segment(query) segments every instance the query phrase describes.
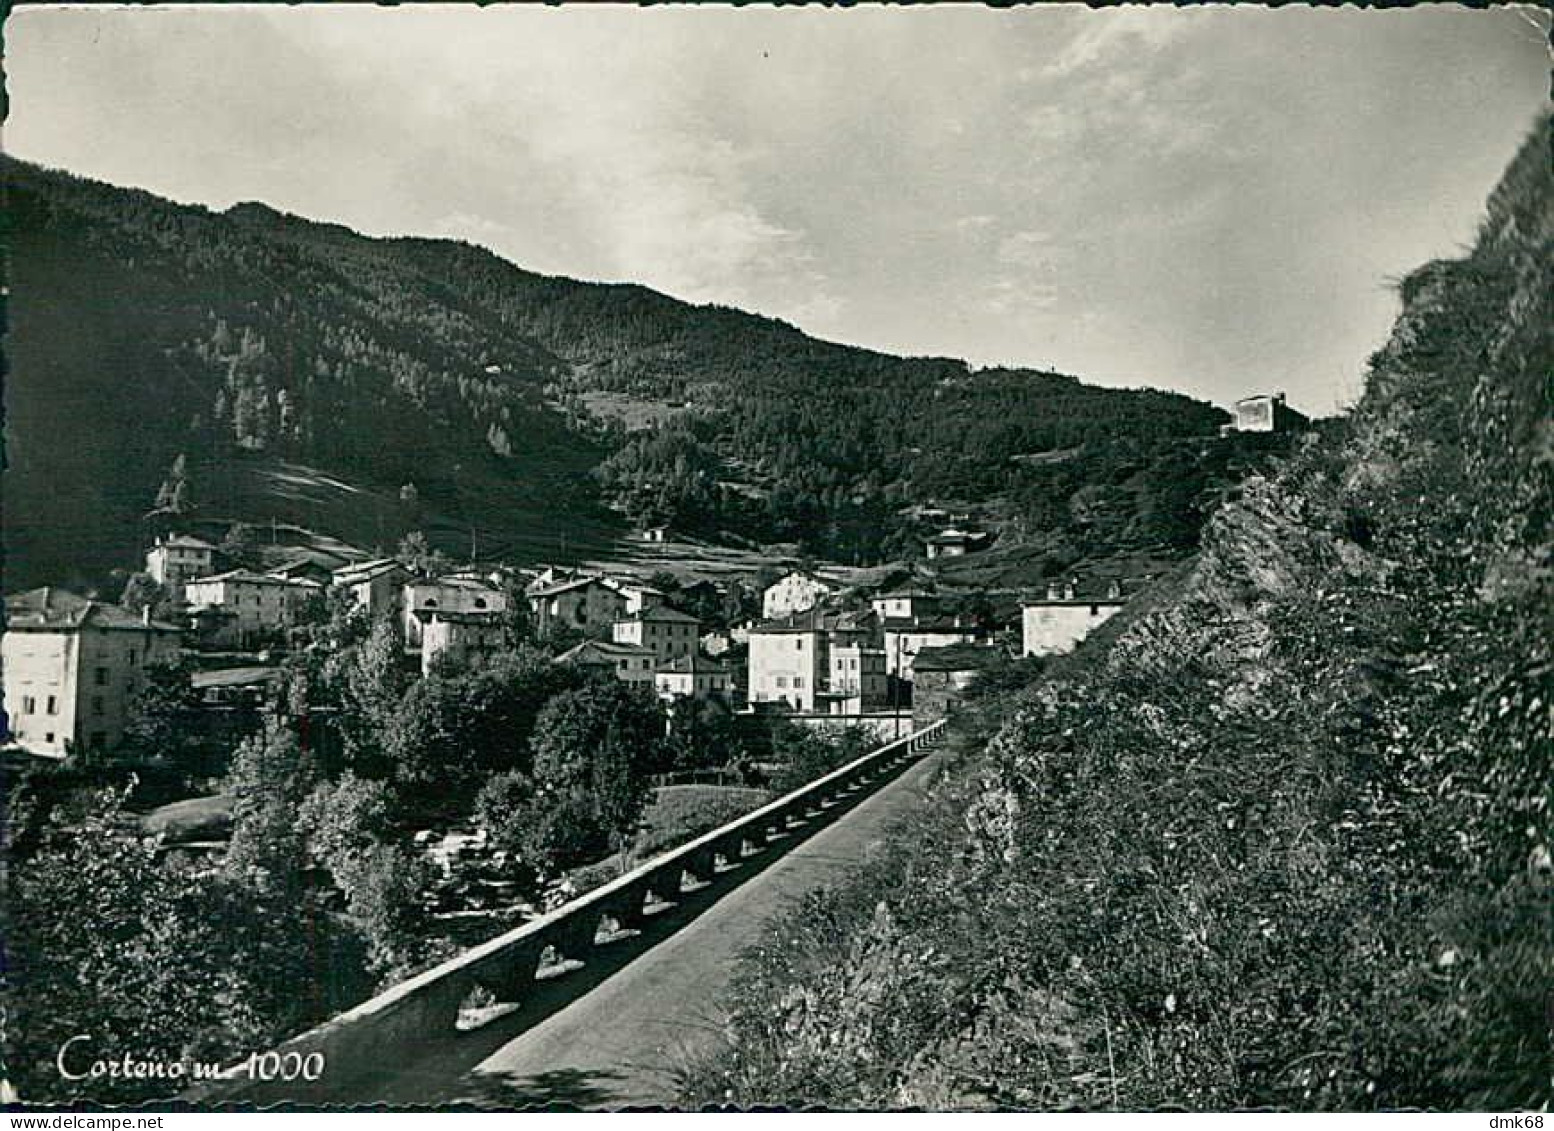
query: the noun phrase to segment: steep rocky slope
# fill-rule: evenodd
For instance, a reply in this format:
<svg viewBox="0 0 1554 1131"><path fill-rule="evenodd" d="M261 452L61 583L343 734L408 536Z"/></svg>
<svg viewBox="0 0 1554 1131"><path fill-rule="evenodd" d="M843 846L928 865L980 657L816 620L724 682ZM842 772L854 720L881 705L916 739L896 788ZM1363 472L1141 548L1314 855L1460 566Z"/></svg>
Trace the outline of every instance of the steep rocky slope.
<svg viewBox="0 0 1554 1131"><path fill-rule="evenodd" d="M1467 258L1425 266L1402 284L1403 310L1388 344L1371 359L1364 399L1339 425L1295 451L1274 474L1248 481L1211 521L1198 563L1130 620L1023 691L969 711L958 727L965 756L926 811L846 888L774 926L771 945L750 956L736 1004L730 1054L687 1075L687 1099L747 1103L810 1101L839 1106L1372 1109L1411 1106L1505 1110L1551 1101L1550 985L1554 985L1554 767L1549 650L1554 451L1550 412L1553 192L1547 120L1508 169Z"/></svg>

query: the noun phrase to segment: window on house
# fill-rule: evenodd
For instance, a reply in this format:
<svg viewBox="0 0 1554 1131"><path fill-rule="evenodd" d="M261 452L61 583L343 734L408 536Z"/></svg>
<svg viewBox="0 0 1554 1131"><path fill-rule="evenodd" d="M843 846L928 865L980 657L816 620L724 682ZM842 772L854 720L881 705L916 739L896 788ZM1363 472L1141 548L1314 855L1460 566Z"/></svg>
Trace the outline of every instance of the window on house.
<svg viewBox="0 0 1554 1131"><path fill-rule="evenodd" d="M94 670L94 683L98 686L105 686L108 681L108 669L105 667L96 667Z"/></svg>
<svg viewBox="0 0 1554 1131"><path fill-rule="evenodd" d="M1092 617L1098 615L1099 610L1097 605L1093 604L1089 608L1089 612Z"/></svg>
<svg viewBox="0 0 1554 1131"><path fill-rule="evenodd" d="M488 606L485 598L474 598L474 607L478 609L484 609Z"/></svg>
<svg viewBox="0 0 1554 1131"><path fill-rule="evenodd" d="M102 696L94 696L91 700L91 710L93 714L99 715L103 713L104 707L104 701Z"/></svg>
<svg viewBox="0 0 1554 1131"><path fill-rule="evenodd" d="M804 642L802 637L795 637L795 647L798 651L803 649Z"/></svg>
<svg viewBox="0 0 1554 1131"><path fill-rule="evenodd" d="M128 664L132 666L136 665L137 653L135 649L132 648L128 650Z"/></svg>
<svg viewBox="0 0 1554 1131"><path fill-rule="evenodd" d="M34 696L23 696L23 714L29 714L36 713L36 705Z"/></svg>
<svg viewBox="0 0 1554 1131"><path fill-rule="evenodd" d="M793 682L794 688L798 689L803 687L803 677L795 676Z"/></svg>
<svg viewBox="0 0 1554 1131"><path fill-rule="evenodd" d="M47 714L52 715L57 714L57 697L53 695L47 696L46 707Z"/></svg>
<svg viewBox="0 0 1554 1131"><path fill-rule="evenodd" d="M775 680L777 688L786 688L788 685L786 676L778 675Z"/></svg>
<svg viewBox="0 0 1554 1131"><path fill-rule="evenodd" d="M55 740L55 732L50 731L45 733L44 739L45 743L52 744Z"/></svg>

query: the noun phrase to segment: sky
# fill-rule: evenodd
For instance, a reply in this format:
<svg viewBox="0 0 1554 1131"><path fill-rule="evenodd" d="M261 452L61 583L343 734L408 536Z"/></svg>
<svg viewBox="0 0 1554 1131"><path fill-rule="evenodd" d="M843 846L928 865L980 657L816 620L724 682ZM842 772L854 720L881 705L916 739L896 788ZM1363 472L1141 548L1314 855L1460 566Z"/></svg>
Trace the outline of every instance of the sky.
<svg viewBox="0 0 1554 1131"><path fill-rule="evenodd" d="M1550 55L1531 9L1090 8L1036 8L384 7L21 8L5 23L6 151L25 159L219 209L247 199L373 234L437 235L472 241L532 270L586 279L640 282L689 301L732 305L785 319L820 337L899 353L1056 369L1096 383L1176 389L1223 404L1253 392L1286 391L1295 405L1323 415L1351 402L1397 311L1396 281L1424 261L1466 249L1493 184L1548 100Z"/></svg>

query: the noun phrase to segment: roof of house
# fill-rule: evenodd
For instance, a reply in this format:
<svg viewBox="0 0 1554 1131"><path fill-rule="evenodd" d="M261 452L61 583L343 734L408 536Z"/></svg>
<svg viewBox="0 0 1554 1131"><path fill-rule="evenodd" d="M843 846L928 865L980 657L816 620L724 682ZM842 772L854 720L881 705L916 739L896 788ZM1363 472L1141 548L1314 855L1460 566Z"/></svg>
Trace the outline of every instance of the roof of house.
<svg viewBox="0 0 1554 1131"><path fill-rule="evenodd" d="M925 647L916 654L913 663L913 670L918 673L934 671L973 671L980 670L994 663L1001 655L997 649L983 645L967 644L953 644L941 646Z"/></svg>
<svg viewBox="0 0 1554 1131"><path fill-rule="evenodd" d="M287 561L267 571L268 575L292 579L311 580L307 575L314 574L332 575L332 569L320 562L310 557L299 557Z"/></svg>
<svg viewBox="0 0 1554 1131"><path fill-rule="evenodd" d="M614 587L605 582L601 577L591 575L536 588L529 589L526 594L533 598L544 598L557 595L572 590L597 585L614 595L619 596Z"/></svg>
<svg viewBox="0 0 1554 1131"><path fill-rule="evenodd" d="M457 589L484 592L499 592L499 588L483 577L464 574L452 574L434 578L430 577L416 578L406 582L407 587L415 587L449 589Z"/></svg>
<svg viewBox="0 0 1554 1131"><path fill-rule="evenodd" d="M657 605L642 611L628 619L646 621L650 620L700 624L699 618L667 605Z"/></svg>
<svg viewBox="0 0 1554 1131"><path fill-rule="evenodd" d="M318 583L304 579L274 576L240 568L192 579L186 582L186 586L215 582L230 582L248 584L311 588L318 588Z"/></svg>
<svg viewBox="0 0 1554 1131"><path fill-rule="evenodd" d="M147 618L121 606L84 598L70 591L56 587L46 586L10 596L5 599L6 631L68 631L82 628L152 630L167 632L182 632L178 626Z"/></svg>
<svg viewBox="0 0 1554 1131"><path fill-rule="evenodd" d="M404 564L393 558L379 558L342 566L332 571L336 584L354 584L369 580L395 570L410 572Z"/></svg>
<svg viewBox="0 0 1554 1131"><path fill-rule="evenodd" d="M172 547L199 549L214 551L216 547L212 544L195 536L183 534L177 534L159 541L153 548Z"/></svg>
<svg viewBox="0 0 1554 1131"><path fill-rule="evenodd" d="M882 622L883 631L901 633L924 632L959 633L976 633L978 627L962 618L946 615L939 616L887 617Z"/></svg>
<svg viewBox="0 0 1554 1131"><path fill-rule="evenodd" d="M665 595L664 590L647 583L631 578L619 578L607 576L600 576L599 580L609 588L623 592L629 590L640 594L661 596Z"/></svg>
<svg viewBox="0 0 1554 1131"><path fill-rule="evenodd" d="M900 585L887 590L879 591L875 596L875 600L907 598L918 598L937 599L937 594L931 590L921 587Z"/></svg>
<svg viewBox="0 0 1554 1131"><path fill-rule="evenodd" d="M657 665L655 672L662 674L697 674L728 675L732 673L729 666L708 657L696 654L669 659Z"/></svg>
<svg viewBox="0 0 1554 1131"><path fill-rule="evenodd" d="M875 619L872 610L861 612L843 611L839 612L813 608L753 625L749 630L751 634L800 633L835 631L867 631Z"/></svg>
<svg viewBox="0 0 1554 1131"><path fill-rule="evenodd" d="M282 670L274 666L247 666L191 673L191 687L200 690L225 687L261 685L279 679Z"/></svg>
<svg viewBox="0 0 1554 1131"><path fill-rule="evenodd" d="M584 641L555 657L556 663L607 663L612 665L618 660L624 658L650 658L656 655L653 650L642 646L603 641Z"/></svg>
<svg viewBox="0 0 1554 1131"><path fill-rule="evenodd" d="M1120 606L1126 603L1129 595L1127 585L1120 578L1097 576L1080 576L1049 583L1046 593L1029 596L1022 599L1021 606L1047 606L1103 604Z"/></svg>
<svg viewBox="0 0 1554 1131"><path fill-rule="evenodd" d="M955 528L949 528L924 540L929 544L957 544L985 539L985 534L963 530Z"/></svg>

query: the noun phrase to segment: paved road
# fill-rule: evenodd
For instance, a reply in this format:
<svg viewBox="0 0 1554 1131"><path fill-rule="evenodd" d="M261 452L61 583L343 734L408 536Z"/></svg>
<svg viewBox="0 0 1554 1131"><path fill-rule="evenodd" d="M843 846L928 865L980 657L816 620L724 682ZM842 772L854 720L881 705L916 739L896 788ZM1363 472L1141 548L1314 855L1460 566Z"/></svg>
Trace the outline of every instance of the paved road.
<svg viewBox="0 0 1554 1131"><path fill-rule="evenodd" d="M353 1088L352 1101L420 1105L468 1102L491 1108L563 1103L592 1109L671 1104L674 1099L674 1071L690 1057L719 1047L724 1015L720 1008L738 956L760 937L767 919L808 892L824 888L866 856L889 824L922 803L924 788L944 756L936 749L830 825L787 847L780 843L743 865L759 871L696 917L677 927L674 908L650 918L637 953L626 950L593 975L599 980L584 994L506 1040L496 1023L485 1048L465 1040L461 1051L430 1047ZM581 970L569 978L590 976Z"/></svg>

